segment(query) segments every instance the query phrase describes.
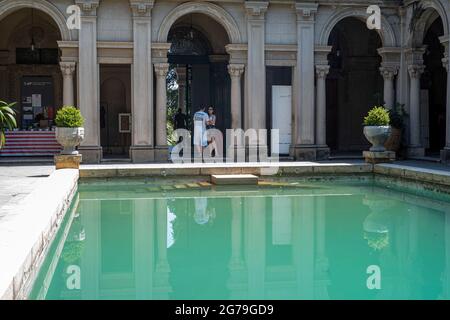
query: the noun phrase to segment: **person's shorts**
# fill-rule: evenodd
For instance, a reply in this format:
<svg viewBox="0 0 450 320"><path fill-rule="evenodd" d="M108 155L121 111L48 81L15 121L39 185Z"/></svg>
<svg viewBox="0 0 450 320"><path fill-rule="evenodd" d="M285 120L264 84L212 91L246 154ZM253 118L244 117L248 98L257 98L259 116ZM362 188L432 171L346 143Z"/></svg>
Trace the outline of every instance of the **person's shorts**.
<svg viewBox="0 0 450 320"><path fill-rule="evenodd" d="M206 147L208 144L206 136L206 132L203 132L203 130L194 130L194 134L193 143L194 145L199 146Z"/></svg>

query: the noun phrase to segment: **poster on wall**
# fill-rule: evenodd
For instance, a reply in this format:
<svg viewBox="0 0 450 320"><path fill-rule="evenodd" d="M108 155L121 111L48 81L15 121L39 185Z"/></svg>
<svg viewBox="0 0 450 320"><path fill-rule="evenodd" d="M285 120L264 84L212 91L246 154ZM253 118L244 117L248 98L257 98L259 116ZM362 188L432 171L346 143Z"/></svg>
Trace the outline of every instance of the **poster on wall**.
<svg viewBox="0 0 450 320"><path fill-rule="evenodd" d="M54 115L54 86L52 77L48 76L24 76L21 80L21 109L22 113L21 120L21 128L28 130L32 129L37 130L46 130L53 125Z"/></svg>
<svg viewBox="0 0 450 320"><path fill-rule="evenodd" d="M42 95L40 94L33 94L32 97L32 106L35 107L41 107L42 105Z"/></svg>

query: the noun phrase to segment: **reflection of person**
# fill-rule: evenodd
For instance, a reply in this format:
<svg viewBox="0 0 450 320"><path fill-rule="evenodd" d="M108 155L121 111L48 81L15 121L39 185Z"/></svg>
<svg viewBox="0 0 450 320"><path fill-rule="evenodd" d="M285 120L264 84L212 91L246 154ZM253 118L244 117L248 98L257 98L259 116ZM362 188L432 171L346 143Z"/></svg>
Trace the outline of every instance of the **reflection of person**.
<svg viewBox="0 0 450 320"><path fill-rule="evenodd" d="M206 131L207 122L208 118L208 114L205 111L205 107L200 107L200 108L194 115L194 139L193 143L196 149L196 155L201 157L203 153L203 148L207 146Z"/></svg>
<svg viewBox="0 0 450 320"><path fill-rule="evenodd" d="M195 198L195 208L194 219L196 223L202 225L208 223L209 219L209 215L207 213L207 198Z"/></svg>

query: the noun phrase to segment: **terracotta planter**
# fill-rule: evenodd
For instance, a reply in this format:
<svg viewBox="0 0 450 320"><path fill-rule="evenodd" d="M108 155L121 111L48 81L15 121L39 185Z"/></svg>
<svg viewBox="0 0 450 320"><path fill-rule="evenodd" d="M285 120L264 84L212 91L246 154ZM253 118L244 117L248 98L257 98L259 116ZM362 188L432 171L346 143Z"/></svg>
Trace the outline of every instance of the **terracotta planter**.
<svg viewBox="0 0 450 320"><path fill-rule="evenodd" d="M384 146L385 143L388 139L391 133L391 127L389 126L365 126L363 131L366 138L372 145L370 149L371 152L382 152L386 151L385 147Z"/></svg>
<svg viewBox="0 0 450 320"><path fill-rule="evenodd" d="M58 143L62 145L64 149L61 153L63 155L78 155L78 151L75 148L83 141L84 137L84 127L69 128L57 127L55 132Z"/></svg>
<svg viewBox="0 0 450 320"><path fill-rule="evenodd" d="M392 128L391 130L391 134L388 139L384 145L387 150L389 151L393 151L397 153L400 149L402 138L402 130L397 128Z"/></svg>

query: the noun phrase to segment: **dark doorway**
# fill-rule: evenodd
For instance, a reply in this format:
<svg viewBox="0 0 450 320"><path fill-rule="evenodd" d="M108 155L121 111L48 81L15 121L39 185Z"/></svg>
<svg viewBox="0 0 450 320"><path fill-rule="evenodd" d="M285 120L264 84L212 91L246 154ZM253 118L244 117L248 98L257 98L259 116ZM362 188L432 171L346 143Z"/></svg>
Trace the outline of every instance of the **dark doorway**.
<svg viewBox="0 0 450 320"><path fill-rule="evenodd" d="M428 155L439 155L440 150L444 148L445 144L446 116L446 91L447 75L442 63L442 59L444 56L444 48L440 42L439 38L444 34L443 24L441 18L437 18L431 25L426 33L423 43L428 47L424 56L425 71L421 79L422 85L422 89L428 91L428 112L425 111L428 116L428 135L424 134L429 137L426 151Z"/></svg>

